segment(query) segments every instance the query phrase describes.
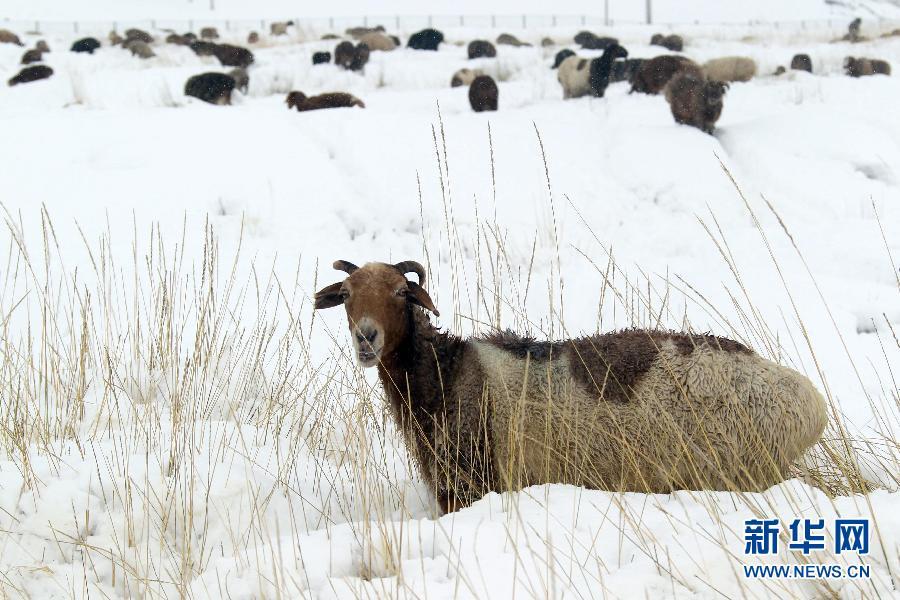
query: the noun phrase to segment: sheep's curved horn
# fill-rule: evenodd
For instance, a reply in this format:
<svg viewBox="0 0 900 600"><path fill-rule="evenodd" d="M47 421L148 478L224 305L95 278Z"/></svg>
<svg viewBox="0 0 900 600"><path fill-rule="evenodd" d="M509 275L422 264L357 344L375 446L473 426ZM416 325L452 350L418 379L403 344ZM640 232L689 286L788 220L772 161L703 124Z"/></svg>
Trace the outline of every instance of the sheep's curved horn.
<svg viewBox="0 0 900 600"><path fill-rule="evenodd" d="M415 261L401 261L393 266L404 275L411 272L417 274L419 279L419 285L424 287L426 276L425 269L421 264Z"/></svg>
<svg viewBox="0 0 900 600"><path fill-rule="evenodd" d="M340 270L345 272L349 275L358 270L358 267L354 264L348 261L342 260L337 260L332 265L335 270Z"/></svg>

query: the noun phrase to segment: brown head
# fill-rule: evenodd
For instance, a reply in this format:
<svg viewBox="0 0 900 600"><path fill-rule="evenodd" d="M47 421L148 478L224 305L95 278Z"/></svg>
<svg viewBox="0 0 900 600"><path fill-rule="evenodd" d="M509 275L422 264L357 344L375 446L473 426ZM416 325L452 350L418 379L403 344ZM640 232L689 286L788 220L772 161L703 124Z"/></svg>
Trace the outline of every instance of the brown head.
<svg viewBox="0 0 900 600"><path fill-rule="evenodd" d="M315 294L315 309L329 308L343 304L346 311L351 337L359 364L366 368L374 366L397 350L410 333L412 305L420 306L439 316L439 312L424 287L425 271L421 264L414 261L405 261L396 264L368 263L361 267L339 259L332 265L336 269L346 272L349 276L341 282L327 286ZM406 279L406 273L417 273L418 283Z"/></svg>
<svg viewBox="0 0 900 600"><path fill-rule="evenodd" d="M303 102L308 98L303 92L297 91L291 91L286 98L286 103L289 109L301 106Z"/></svg>

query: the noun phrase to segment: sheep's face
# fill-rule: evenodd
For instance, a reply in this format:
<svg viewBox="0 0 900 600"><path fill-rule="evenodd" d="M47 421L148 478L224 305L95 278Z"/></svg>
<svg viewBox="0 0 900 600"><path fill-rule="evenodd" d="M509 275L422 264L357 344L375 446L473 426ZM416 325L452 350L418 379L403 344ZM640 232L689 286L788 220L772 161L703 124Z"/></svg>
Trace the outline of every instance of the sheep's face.
<svg viewBox="0 0 900 600"><path fill-rule="evenodd" d="M423 287L406 279L404 269L417 269L421 272L420 280L424 279L424 271L418 263L408 262L393 265L382 263L369 263L360 268L345 261L337 261L333 266L350 274L345 280L322 289L315 296L315 309L323 309L343 304L348 318L348 325L357 360L365 368L376 366L385 357L394 353L409 333L411 304L415 304L439 314L431 299Z"/></svg>

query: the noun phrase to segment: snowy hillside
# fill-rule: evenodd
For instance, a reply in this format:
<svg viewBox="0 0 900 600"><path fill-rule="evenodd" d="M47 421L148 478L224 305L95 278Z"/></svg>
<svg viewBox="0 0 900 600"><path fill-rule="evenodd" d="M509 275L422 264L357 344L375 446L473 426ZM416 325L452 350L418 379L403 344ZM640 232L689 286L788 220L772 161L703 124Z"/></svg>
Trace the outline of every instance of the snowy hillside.
<svg viewBox="0 0 900 600"><path fill-rule="evenodd" d="M46 38L53 78L0 90L0 199L4 221L0 285L0 418L3 455L0 461L0 589L8 597L373 598L883 598L900 596L900 451L900 341L900 77L846 78L841 68L846 55L884 58L900 69L900 36L878 38L893 27L869 17L862 22L866 43L835 42L858 9L891 17L897 7L885 2L835 4L806 0L794 3L681 3L657 2L660 21L702 10L709 21L757 19L762 4L790 19L843 19L835 24L682 26L687 55L698 61L725 55L749 55L759 64L757 78L730 86L714 137L674 122L664 97L629 93L626 83L611 84L604 98L565 100L550 63L581 27L546 24L512 31L534 46L499 46L498 57L467 60L464 42L501 33L484 25L448 27L440 51L374 52L362 75L310 62L313 51L334 49L321 25L258 44L247 95L236 93L233 107L210 106L183 94L188 76L224 68L184 47L158 43L148 61L107 45L91 56L64 51L84 32L19 33L27 45ZM329 266L336 260L419 260L429 268L429 290L442 314L435 322L462 336L503 326L548 339L646 325L727 335L807 375L829 400L831 427L790 480L763 493L681 492L669 495L619 494L551 484L485 498L457 513L441 516L390 420L376 376L356 367L342 311L312 312L312 293L343 276ZM784 547L774 557L745 556L746 518L874 518L870 554L837 556L830 548L808 556ZM199 8L182 2L89 4L13 0L2 7L14 18L108 19L188 18ZM868 579L772 580L743 577L741 564L870 564ZM475 114L464 89L448 86L454 71L478 66L500 82L500 111ZM298 113L283 105L288 91L350 91L367 107ZM610 29L635 58L665 53L647 43L655 27L632 25ZM17 74L23 48L0 43L0 80ZM812 55L813 71L770 75L799 51ZM242 26L223 33L226 41L244 44L248 30ZM249 8L221 1L220 12L249 17ZM258 12L282 13L276 0ZM446 10L478 12L476 3ZM399 2L397 12L422 12Z"/></svg>

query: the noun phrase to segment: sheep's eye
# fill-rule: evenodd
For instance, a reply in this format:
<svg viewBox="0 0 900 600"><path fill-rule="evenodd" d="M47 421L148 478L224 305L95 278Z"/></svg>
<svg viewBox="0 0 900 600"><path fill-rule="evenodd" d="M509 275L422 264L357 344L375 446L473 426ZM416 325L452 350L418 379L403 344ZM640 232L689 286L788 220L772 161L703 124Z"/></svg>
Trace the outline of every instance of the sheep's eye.
<svg viewBox="0 0 900 600"><path fill-rule="evenodd" d="M396 295L401 297L405 297L408 293L408 289L406 288L401 288L396 291Z"/></svg>
<svg viewBox="0 0 900 600"><path fill-rule="evenodd" d="M345 289L341 289L339 293L340 297L345 300L350 296L350 292L349 291Z"/></svg>

